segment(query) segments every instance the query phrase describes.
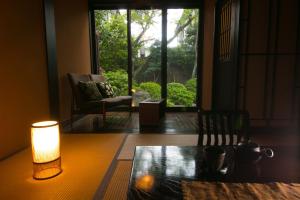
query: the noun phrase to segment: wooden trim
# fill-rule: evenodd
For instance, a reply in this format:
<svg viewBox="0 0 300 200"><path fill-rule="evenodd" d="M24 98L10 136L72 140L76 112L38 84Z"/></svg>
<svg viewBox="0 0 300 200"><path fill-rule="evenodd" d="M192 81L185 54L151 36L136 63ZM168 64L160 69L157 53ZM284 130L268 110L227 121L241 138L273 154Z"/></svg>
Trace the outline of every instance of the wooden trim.
<svg viewBox="0 0 300 200"><path fill-rule="evenodd" d="M219 14L220 6L220 1L218 1L215 3L216 7L215 5L214 19L215 23L214 28L214 37L213 41L214 45L213 52L213 63L212 86L212 94L211 107L213 110L216 106L216 86L216 75L215 70L216 72L216 66L218 65L218 61L219 43L218 37L219 27L218 28L219 22L219 18L217 15L218 12Z"/></svg>
<svg viewBox="0 0 300 200"><path fill-rule="evenodd" d="M195 1L175 0L166 0L168 1L154 0L143 1L135 0L90 0L90 5L91 5L93 9L100 9L98 8L104 9L102 8L109 9L122 9L120 8L127 9L139 9L137 10L146 9L158 9L177 8L183 8L181 7L187 8L191 8L200 7L203 2L203 0Z"/></svg>
<svg viewBox="0 0 300 200"><path fill-rule="evenodd" d="M257 52L258 53L242 53L239 55L244 56L275 56L280 55L287 56L300 55L300 53L294 52L296 53L268 53L270 52L265 53L261 53Z"/></svg>
<svg viewBox="0 0 300 200"><path fill-rule="evenodd" d="M295 92L296 94L299 87L297 82L300 80L300 77L296 75L299 74L296 72L300 72L300 68L299 55L298 55L294 58L296 59L295 64L295 71L296 69L295 78ZM298 13L297 36L296 52L299 52L300 50L300 17L300 3L298 0ZM297 126L298 134L300 134L300 103L300 99L298 99L298 111L295 112L298 112L298 117ZM295 97L295 101L296 100L297 94ZM298 94L299 97L300 95L300 94Z"/></svg>
<svg viewBox="0 0 300 200"><path fill-rule="evenodd" d="M269 76L270 60L270 54L267 54L266 56L265 69L265 74L264 89L264 93L263 97L264 101L263 108L263 115L266 120L267 118L267 125L268 123L269 118L268 113L268 96L269 98L268 91ZM271 31L272 25L271 27L272 20L272 16L273 0L269 0L269 4L268 22L267 38L268 36L266 52L269 53L270 51L271 35Z"/></svg>
<svg viewBox="0 0 300 200"><path fill-rule="evenodd" d="M196 101L196 105L199 110L202 106L203 87L203 61L204 49L203 51L204 37L204 1L202 1L199 9L198 10L198 42L197 49L198 53L197 64L197 84Z"/></svg>
<svg viewBox="0 0 300 200"><path fill-rule="evenodd" d="M46 45L47 61L48 83L49 101L50 117L54 119L59 119L59 86L58 81L59 83L58 74L57 59L56 36L55 27L54 0L44 0L44 13L45 33Z"/></svg>
<svg viewBox="0 0 300 200"><path fill-rule="evenodd" d="M295 55L294 72L294 77L293 86L294 84L292 99L292 118L296 119L296 117L297 117L299 118L298 121L298 126L297 124L298 130L300 127L300 108L299 111L296 110L298 104L299 109L300 107L300 103L298 102L299 103L296 102L297 98L297 84L299 77L298 78L299 62L299 54L297 54ZM298 18L297 25L297 30L296 47L296 52L299 52L300 48L300 3L298 0L298 13L297 20ZM298 117L297 115L297 111L298 113Z"/></svg>
<svg viewBox="0 0 300 200"><path fill-rule="evenodd" d="M90 48L91 70L92 74L99 74L98 63L97 59L99 55L97 55L97 49L96 38L95 21L95 15L94 11L95 10L89 9L89 26L90 44Z"/></svg>
<svg viewBox="0 0 300 200"><path fill-rule="evenodd" d="M275 56L274 59L273 71L272 78L271 98L271 100L270 104L271 104L270 116L273 120L274 116L274 101L276 89L276 79L277 63L278 65L277 58L279 57ZM279 28L280 10L280 0L277 0L277 9L276 16L276 20L275 43L274 50L277 54L278 52L278 36ZM267 127L271 126L270 125L270 121L271 120L267 119Z"/></svg>
<svg viewBox="0 0 300 200"><path fill-rule="evenodd" d="M129 9L127 9L127 44L128 52L127 50L128 61L127 59L128 64L127 68L128 76L128 95L132 95L132 78L133 80L132 71L133 67L132 56L132 50L131 33L131 10Z"/></svg>
<svg viewBox="0 0 300 200"><path fill-rule="evenodd" d="M247 96L247 92L248 70L248 57L245 58L244 75L244 79L243 102L243 110L246 110ZM246 31L247 29L246 40L246 44L245 51L248 52L249 50L249 35L251 14L251 8L252 4L250 3L253 2L249 0L248 2L247 13L248 11L247 22L247 26Z"/></svg>
<svg viewBox="0 0 300 200"><path fill-rule="evenodd" d="M166 99L165 103L166 105L167 100L167 9L162 9L162 33L161 52L161 97L165 99Z"/></svg>
<svg viewBox="0 0 300 200"><path fill-rule="evenodd" d="M238 101L239 97L238 93L239 94L238 90L239 90L239 69L239 63L240 55L239 57L240 47L240 31L241 33L240 26L240 20L241 16L240 9L240 1L241 0L233 1L233 3L236 5L234 6L236 10L237 11L233 12L235 14L235 18L234 16L236 22L235 27L235 33L232 34L236 37L233 37L234 42L233 53L234 65L236 65L236 74L235 79L236 77L235 92L235 103L234 101L235 106L235 110L238 110L239 108Z"/></svg>
<svg viewBox="0 0 300 200"><path fill-rule="evenodd" d="M215 24L214 47L213 84L213 90L212 109L217 109L236 109L237 107L237 90L239 85L238 82L238 60L239 24L239 17L240 5L239 0L230 0L226 1L216 1Z"/></svg>

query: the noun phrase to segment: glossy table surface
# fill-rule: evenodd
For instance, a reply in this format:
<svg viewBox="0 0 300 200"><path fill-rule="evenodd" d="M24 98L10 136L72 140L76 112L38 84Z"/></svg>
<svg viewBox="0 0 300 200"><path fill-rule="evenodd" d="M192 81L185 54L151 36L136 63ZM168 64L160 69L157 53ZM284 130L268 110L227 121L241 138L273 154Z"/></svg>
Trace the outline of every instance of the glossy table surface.
<svg viewBox="0 0 300 200"><path fill-rule="evenodd" d="M187 147L175 146L137 146L135 152L128 192L127 199L182 199L181 180L191 181L195 180L202 181L242 182L271 182L275 181L282 182L300 182L300 154L299 147L282 146L272 147L274 154L273 158L263 157L258 163L249 163L241 162L236 159L236 147L225 146L223 147L226 153L224 165L220 172L212 174L206 170L204 160L204 147L191 146Z"/></svg>

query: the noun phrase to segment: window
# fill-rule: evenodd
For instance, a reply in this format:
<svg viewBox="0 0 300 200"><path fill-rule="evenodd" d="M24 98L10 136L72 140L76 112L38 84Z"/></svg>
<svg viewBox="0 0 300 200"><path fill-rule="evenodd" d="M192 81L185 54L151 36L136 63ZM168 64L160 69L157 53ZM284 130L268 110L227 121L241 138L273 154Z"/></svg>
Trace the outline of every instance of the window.
<svg viewBox="0 0 300 200"><path fill-rule="evenodd" d="M196 107L197 85L198 65L199 61L197 49L198 45L199 8L188 9L180 8L174 9L126 9L94 10L96 44L94 45L97 49L97 62L101 71L116 91L116 95L125 95L132 94L133 98L133 106L138 107L139 102L149 98L155 100L165 97L168 107Z"/></svg>

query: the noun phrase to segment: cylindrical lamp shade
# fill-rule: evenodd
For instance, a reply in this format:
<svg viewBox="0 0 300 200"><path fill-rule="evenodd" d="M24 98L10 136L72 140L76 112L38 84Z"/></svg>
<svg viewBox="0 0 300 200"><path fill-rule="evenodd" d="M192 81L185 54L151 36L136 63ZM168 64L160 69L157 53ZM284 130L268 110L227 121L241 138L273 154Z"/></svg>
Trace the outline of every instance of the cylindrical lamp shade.
<svg viewBox="0 0 300 200"><path fill-rule="evenodd" d="M60 146L60 142L59 127L58 122L54 121L42 121L44 122L39 122L32 124L31 131L32 156L33 158L33 177L36 179L45 179L53 177L61 173L61 169Z"/></svg>

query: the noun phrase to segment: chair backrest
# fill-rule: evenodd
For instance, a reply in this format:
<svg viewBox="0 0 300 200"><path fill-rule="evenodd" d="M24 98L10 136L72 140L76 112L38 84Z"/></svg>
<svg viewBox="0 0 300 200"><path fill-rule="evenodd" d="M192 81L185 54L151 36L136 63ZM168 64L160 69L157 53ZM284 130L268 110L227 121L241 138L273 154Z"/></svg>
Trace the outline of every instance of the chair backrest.
<svg viewBox="0 0 300 200"><path fill-rule="evenodd" d="M199 134L198 145L235 145L239 143L243 139L248 140L249 116L248 111L198 111L199 130Z"/></svg>
<svg viewBox="0 0 300 200"><path fill-rule="evenodd" d="M72 91L72 94L75 101L75 105L73 106L77 107L81 105L84 101L84 99L81 92L80 93L78 85L79 81L81 81L86 82L91 80L90 76L87 74L83 74L67 73L68 76ZM71 108L74 109L76 108Z"/></svg>
<svg viewBox="0 0 300 200"><path fill-rule="evenodd" d="M104 82L105 81L105 77L103 75L95 74L90 74L91 81L92 80L98 82Z"/></svg>

